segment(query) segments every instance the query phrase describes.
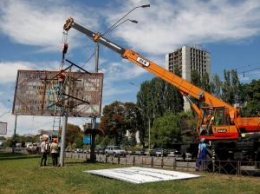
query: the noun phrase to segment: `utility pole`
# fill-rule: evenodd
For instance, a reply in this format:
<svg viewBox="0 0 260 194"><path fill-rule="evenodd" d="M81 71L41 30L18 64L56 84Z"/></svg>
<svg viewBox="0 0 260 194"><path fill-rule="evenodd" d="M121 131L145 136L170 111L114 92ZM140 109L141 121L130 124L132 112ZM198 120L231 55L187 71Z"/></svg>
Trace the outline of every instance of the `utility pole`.
<svg viewBox="0 0 260 194"><path fill-rule="evenodd" d="M64 166L65 150L66 133L67 129L68 116L67 107L66 109L67 101L68 100L64 100L65 98L64 94L62 94L62 98L64 103L62 109L62 125L61 142L60 159L60 166ZM69 87L63 83L60 83L60 90L63 92L68 93Z"/></svg>
<svg viewBox="0 0 260 194"><path fill-rule="evenodd" d="M65 146L66 132L68 117L67 113L66 108L63 109L65 109L63 113L62 122L62 130L61 143L60 158L60 166L64 166L64 162L65 150Z"/></svg>

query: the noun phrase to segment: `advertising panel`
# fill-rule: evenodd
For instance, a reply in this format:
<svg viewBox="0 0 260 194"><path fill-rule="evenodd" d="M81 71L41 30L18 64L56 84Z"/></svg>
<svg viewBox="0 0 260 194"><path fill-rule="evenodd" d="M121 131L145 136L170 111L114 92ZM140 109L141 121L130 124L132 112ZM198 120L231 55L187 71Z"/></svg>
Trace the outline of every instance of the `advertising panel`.
<svg viewBox="0 0 260 194"><path fill-rule="evenodd" d="M100 116L102 97L103 73L70 72L52 71L26 70L18 70L13 107L12 113L18 115L52 116L63 116L65 108L69 117L81 117Z"/></svg>

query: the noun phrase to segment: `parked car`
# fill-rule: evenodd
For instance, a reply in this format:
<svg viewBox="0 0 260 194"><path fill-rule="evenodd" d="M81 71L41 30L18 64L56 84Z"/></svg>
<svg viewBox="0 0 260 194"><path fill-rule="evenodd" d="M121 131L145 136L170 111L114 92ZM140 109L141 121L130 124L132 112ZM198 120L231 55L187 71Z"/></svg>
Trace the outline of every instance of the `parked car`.
<svg viewBox="0 0 260 194"><path fill-rule="evenodd" d="M83 153L90 153L90 150L85 149L84 148Z"/></svg>
<svg viewBox="0 0 260 194"><path fill-rule="evenodd" d="M192 154L188 152L181 152L177 151L175 154L175 157L177 161L192 161Z"/></svg>
<svg viewBox="0 0 260 194"><path fill-rule="evenodd" d="M125 157L126 155L126 150L122 149L118 146L107 146L105 150L105 153L108 157L108 155L112 155L116 157L122 156Z"/></svg>
<svg viewBox="0 0 260 194"><path fill-rule="evenodd" d="M84 150L80 148L76 148L74 151L74 153L83 153L84 151Z"/></svg>
<svg viewBox="0 0 260 194"><path fill-rule="evenodd" d="M105 150L106 146L101 145L97 145L95 148L95 153L98 154L105 154Z"/></svg>
<svg viewBox="0 0 260 194"><path fill-rule="evenodd" d="M37 153L39 151L39 147L37 143L29 143L31 144L27 144L26 149L28 152L29 153Z"/></svg>
<svg viewBox="0 0 260 194"><path fill-rule="evenodd" d="M155 148L151 150L150 149L149 155L152 156L157 156L158 157L163 156L167 156L168 154L168 153L167 149L161 148Z"/></svg>
<svg viewBox="0 0 260 194"><path fill-rule="evenodd" d="M70 148L66 148L65 151L66 152L72 152L74 151Z"/></svg>
<svg viewBox="0 0 260 194"><path fill-rule="evenodd" d="M192 161L193 159L192 158L192 154L188 152L186 152L184 156L184 160L187 161Z"/></svg>
<svg viewBox="0 0 260 194"><path fill-rule="evenodd" d="M129 155L135 155L136 154L135 151L131 150L127 150L126 153Z"/></svg>
<svg viewBox="0 0 260 194"><path fill-rule="evenodd" d="M185 156L184 153L178 152L177 152L175 156L176 161L183 161Z"/></svg>
<svg viewBox="0 0 260 194"><path fill-rule="evenodd" d="M141 148L143 149L137 150L136 149L135 154L138 155L145 155L145 149Z"/></svg>
<svg viewBox="0 0 260 194"><path fill-rule="evenodd" d="M169 150L168 153L168 157L175 157L181 153L177 150L175 149L171 149L173 150Z"/></svg>

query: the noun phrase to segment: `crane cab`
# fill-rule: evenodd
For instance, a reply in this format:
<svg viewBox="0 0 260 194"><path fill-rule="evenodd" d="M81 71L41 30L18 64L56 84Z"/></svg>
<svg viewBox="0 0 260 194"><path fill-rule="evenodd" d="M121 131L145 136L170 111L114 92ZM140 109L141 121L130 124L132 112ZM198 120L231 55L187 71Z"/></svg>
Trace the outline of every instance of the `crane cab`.
<svg viewBox="0 0 260 194"><path fill-rule="evenodd" d="M200 126L200 136L201 138L205 138L209 140L220 139L237 139L238 137L238 133L237 129L235 125L231 123L230 117L228 111L228 109L224 107L204 107L202 108L203 112L202 118Z"/></svg>

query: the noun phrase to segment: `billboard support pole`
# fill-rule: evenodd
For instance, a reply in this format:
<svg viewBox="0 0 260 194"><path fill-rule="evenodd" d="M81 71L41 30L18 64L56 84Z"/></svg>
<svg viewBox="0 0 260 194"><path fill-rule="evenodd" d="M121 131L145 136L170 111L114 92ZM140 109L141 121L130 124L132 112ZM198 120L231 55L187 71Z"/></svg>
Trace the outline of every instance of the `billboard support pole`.
<svg viewBox="0 0 260 194"><path fill-rule="evenodd" d="M17 117L18 117L16 113L15 115L14 130L13 138L12 141L13 141L12 144L12 153L16 152L15 151L16 143L16 137L17 123Z"/></svg>
<svg viewBox="0 0 260 194"><path fill-rule="evenodd" d="M90 157L90 161L94 162L96 161L95 146L96 146L95 139L96 134L93 132L91 135L91 142ZM99 60L99 45L97 41L95 49L95 72L98 72ZM91 118L92 122L92 127L91 125L92 130L95 130L96 128L96 117L92 117L94 118Z"/></svg>
<svg viewBox="0 0 260 194"><path fill-rule="evenodd" d="M66 136L66 132L68 117L66 110L65 109L64 114L62 118L62 126L61 141L60 159L60 166L64 166L65 149L65 142Z"/></svg>
<svg viewBox="0 0 260 194"><path fill-rule="evenodd" d="M62 167L64 166L65 150L66 133L68 118L68 114L66 106L68 102L67 101L67 100L64 101L65 96L62 93L62 98L64 102L62 110L63 111L62 124L61 142L60 157L60 166ZM61 91L64 91L65 89L65 92L69 93L69 87L67 86L64 87L63 83L61 86Z"/></svg>
<svg viewBox="0 0 260 194"><path fill-rule="evenodd" d="M91 162L95 162L96 161L95 146L95 137L96 135L94 131L93 134L92 132L91 135L91 143L90 156L90 160ZM91 128L93 131L96 129L96 118L94 117L90 119L92 120L91 124L92 122Z"/></svg>

